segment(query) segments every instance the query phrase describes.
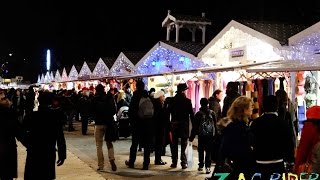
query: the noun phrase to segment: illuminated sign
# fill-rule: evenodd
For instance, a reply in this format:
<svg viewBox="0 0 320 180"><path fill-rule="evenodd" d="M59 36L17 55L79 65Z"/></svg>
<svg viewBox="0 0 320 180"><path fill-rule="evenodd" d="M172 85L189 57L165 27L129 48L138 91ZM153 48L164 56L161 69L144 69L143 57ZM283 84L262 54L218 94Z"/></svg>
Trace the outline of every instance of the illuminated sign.
<svg viewBox="0 0 320 180"><path fill-rule="evenodd" d="M247 58L247 51L246 46L244 46L240 47L231 49L229 49L229 59L230 63L232 61L241 61L239 62L246 60Z"/></svg>

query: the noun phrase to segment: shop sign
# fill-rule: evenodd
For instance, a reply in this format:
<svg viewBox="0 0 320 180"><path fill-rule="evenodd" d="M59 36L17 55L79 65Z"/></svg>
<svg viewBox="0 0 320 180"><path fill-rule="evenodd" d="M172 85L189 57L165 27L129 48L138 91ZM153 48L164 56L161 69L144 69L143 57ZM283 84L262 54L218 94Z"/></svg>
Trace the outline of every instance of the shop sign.
<svg viewBox="0 0 320 180"><path fill-rule="evenodd" d="M244 46L240 47L231 49L229 49L229 59L230 63L232 61L241 61L245 60L247 55L246 46Z"/></svg>

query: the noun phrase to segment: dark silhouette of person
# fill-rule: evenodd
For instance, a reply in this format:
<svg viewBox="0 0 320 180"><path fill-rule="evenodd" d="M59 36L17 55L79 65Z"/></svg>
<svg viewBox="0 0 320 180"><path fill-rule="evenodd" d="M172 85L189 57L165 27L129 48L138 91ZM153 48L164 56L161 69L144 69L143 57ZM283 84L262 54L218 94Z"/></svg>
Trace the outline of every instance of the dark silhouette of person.
<svg viewBox="0 0 320 180"><path fill-rule="evenodd" d="M27 155L25 167L24 179L27 180L44 179L42 180L56 179L55 165L57 162L57 166L61 166L64 162L66 158L66 144L64 135L63 130L63 123L64 115L61 110L60 112L54 111L51 107L52 101L52 97L51 93L47 92L43 92L38 98L39 103L39 107L38 111L34 112L25 118L24 125L27 131L26 140ZM56 152L58 152L58 159L56 163Z"/></svg>

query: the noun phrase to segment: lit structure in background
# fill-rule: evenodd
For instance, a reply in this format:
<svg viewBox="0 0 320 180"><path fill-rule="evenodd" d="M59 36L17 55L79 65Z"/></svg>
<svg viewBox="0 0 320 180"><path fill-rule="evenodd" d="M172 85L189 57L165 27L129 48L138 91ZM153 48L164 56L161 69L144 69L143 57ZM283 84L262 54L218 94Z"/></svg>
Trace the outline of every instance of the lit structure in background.
<svg viewBox="0 0 320 180"><path fill-rule="evenodd" d="M109 69L102 59L100 58L97 63L92 73L93 76L96 77L103 77L108 76L109 72Z"/></svg>
<svg viewBox="0 0 320 180"><path fill-rule="evenodd" d="M49 48L47 51L46 59L46 63L47 71L50 71L51 61L51 56Z"/></svg>
<svg viewBox="0 0 320 180"><path fill-rule="evenodd" d="M69 79L65 68L63 68L62 75L61 74L62 81L68 81Z"/></svg>
<svg viewBox="0 0 320 180"><path fill-rule="evenodd" d="M317 23L300 32L289 38L289 41L288 52L286 52L296 56L296 59L303 60L305 60L311 63L314 63L310 61L317 61L318 58L319 60L320 48L320 22Z"/></svg>
<svg viewBox="0 0 320 180"><path fill-rule="evenodd" d="M41 82L40 75L38 75L37 83L40 84Z"/></svg>
<svg viewBox="0 0 320 180"><path fill-rule="evenodd" d="M231 57L232 51L235 50L242 50L244 53L241 59L250 61L263 62L267 62L273 60L279 60L283 59L275 49L281 48L281 44L276 40L263 34L248 27L233 20L199 53L198 57L208 64L212 66L223 66L234 65L239 64L238 58Z"/></svg>
<svg viewBox="0 0 320 180"><path fill-rule="evenodd" d="M44 74L41 74L41 77L40 82L43 83L45 82L45 79Z"/></svg>
<svg viewBox="0 0 320 180"><path fill-rule="evenodd" d="M78 73L74 65L73 65L70 71L69 76L68 76L70 81L77 80L78 80Z"/></svg>
<svg viewBox="0 0 320 180"><path fill-rule="evenodd" d="M78 77L90 77L92 73L91 72L91 71L87 63L85 62L84 62L82 67L79 73Z"/></svg>
<svg viewBox="0 0 320 180"><path fill-rule="evenodd" d="M59 70L57 70L55 74L54 80L56 81L54 82L60 82L62 80Z"/></svg>
<svg viewBox="0 0 320 180"><path fill-rule="evenodd" d="M201 61L197 60L193 60L188 57L179 54L172 50L159 46L147 57L136 65L137 66L137 70L139 74L148 74L167 73L177 71L181 71L195 69L203 67L206 67L207 65Z"/></svg>
<svg viewBox="0 0 320 180"><path fill-rule="evenodd" d="M124 75L134 74L135 72L135 67L133 63L121 52L119 56L110 69L110 72L109 72L111 76L115 76Z"/></svg>

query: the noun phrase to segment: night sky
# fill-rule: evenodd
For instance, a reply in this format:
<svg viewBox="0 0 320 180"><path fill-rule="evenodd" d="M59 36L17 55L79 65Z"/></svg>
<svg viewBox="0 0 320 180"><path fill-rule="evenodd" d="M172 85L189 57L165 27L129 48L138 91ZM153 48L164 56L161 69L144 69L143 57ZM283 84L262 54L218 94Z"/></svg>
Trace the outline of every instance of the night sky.
<svg viewBox="0 0 320 180"><path fill-rule="evenodd" d="M320 0L294 0L290 1L274 0L258 0L254 1L236 0L184 0L147 0L147 2L135 1L106 1L99 3L92 1L88 1L73 3L56 1L22 2L0 3L0 63L9 62L9 76L21 75L32 82L36 81L38 73L45 72L45 63L46 51L49 47L52 52L52 69L62 68L66 65L71 65L75 63L82 64L84 60L96 62L99 57L117 57L121 51L149 51L157 41L165 39L166 29L160 26L166 16L168 8L173 13L201 16L201 12L206 12L206 17L212 20L212 25L208 27L207 33L212 34L212 38L231 20L258 20L284 22L312 25L320 20Z"/></svg>

